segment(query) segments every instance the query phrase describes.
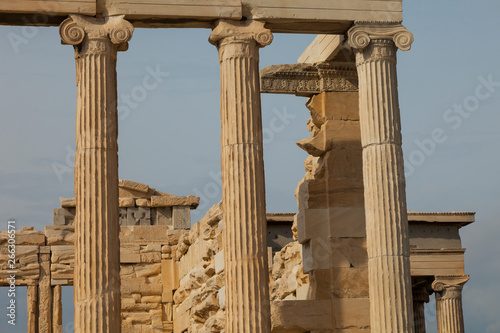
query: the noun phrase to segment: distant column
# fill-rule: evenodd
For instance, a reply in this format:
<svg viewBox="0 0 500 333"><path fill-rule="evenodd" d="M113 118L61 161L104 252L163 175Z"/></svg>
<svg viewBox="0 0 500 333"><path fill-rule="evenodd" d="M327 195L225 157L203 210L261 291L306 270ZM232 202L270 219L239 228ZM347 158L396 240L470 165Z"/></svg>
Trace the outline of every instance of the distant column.
<svg viewBox="0 0 500 333"><path fill-rule="evenodd" d="M62 289L61 285L57 285L53 287L53 321L52 319L53 327L53 333L63 333L62 318Z"/></svg>
<svg viewBox="0 0 500 333"><path fill-rule="evenodd" d="M425 303L429 303L429 293L426 285L423 285L413 289L413 303L414 321L415 333L426 333L425 318Z"/></svg>
<svg viewBox="0 0 500 333"><path fill-rule="evenodd" d="M414 331L411 289L410 262L409 244L404 172L396 65L396 49L408 50L413 40L413 35L400 24L357 23L348 32L349 44L355 51L359 80L360 122L363 151L363 173L368 259L370 305L370 321L372 333L401 332L410 333Z"/></svg>
<svg viewBox="0 0 500 333"><path fill-rule="evenodd" d="M35 283L35 285L28 285L27 288L27 333L38 333L38 287Z"/></svg>
<svg viewBox="0 0 500 333"><path fill-rule="evenodd" d="M432 284L432 287L435 292L438 329L438 333L465 333L464 325L462 303L462 289L464 284L469 280L469 275L463 276L437 276L435 280Z"/></svg>
<svg viewBox="0 0 500 333"><path fill-rule="evenodd" d="M116 61L118 51L126 50L134 29L132 25L120 16L109 17L104 19L72 15L60 25L59 31L63 43L75 46L77 95L75 177L76 212L75 219L75 267L74 272L75 332L107 332L111 333L120 332L121 324L119 262L118 192L117 97Z"/></svg>
<svg viewBox="0 0 500 333"><path fill-rule="evenodd" d="M259 48L271 44L273 37L271 32L264 28L264 23L255 21L238 22L220 21L211 34L209 41L218 47L221 72L221 125L223 200L224 228L225 238L226 299L226 333L271 333L266 232L266 217L263 146L259 74Z"/></svg>

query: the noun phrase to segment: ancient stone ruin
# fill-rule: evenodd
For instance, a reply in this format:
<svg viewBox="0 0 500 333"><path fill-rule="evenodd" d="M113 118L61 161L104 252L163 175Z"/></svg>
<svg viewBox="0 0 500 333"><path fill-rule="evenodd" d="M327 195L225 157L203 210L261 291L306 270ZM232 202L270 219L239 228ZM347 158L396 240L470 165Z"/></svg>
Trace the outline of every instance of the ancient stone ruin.
<svg viewBox="0 0 500 333"><path fill-rule="evenodd" d="M402 1L351 0L345 1L178 0L174 1L116 0L0 1L1 24L58 26L62 43L74 46L77 84L75 198L61 198L61 207L54 210L54 223L42 232L27 228L17 233L17 284L28 287L28 332L62 332L61 286L74 286L75 332L226 332L230 333L301 332L373 333L400 332L425 332L424 304L435 293L439 333L464 332L460 290L469 277L464 272L464 254L458 229L474 221L474 213L420 213L407 211L395 53L409 50L414 36L402 25ZM191 226L190 210L196 208L200 198L162 193L144 184L118 179L116 62L118 51L126 51L135 27L153 28L192 27L213 29L209 42L218 48L221 73L221 126L223 202L211 208L205 217ZM294 94L308 97L310 137L297 143L310 155L305 162L306 173L296 189L297 214L266 214L260 93ZM259 49L272 44L273 32L320 34L295 64L271 66L259 72ZM0 235L0 285L8 285L7 232ZM25 20L42 14L45 20Z"/></svg>

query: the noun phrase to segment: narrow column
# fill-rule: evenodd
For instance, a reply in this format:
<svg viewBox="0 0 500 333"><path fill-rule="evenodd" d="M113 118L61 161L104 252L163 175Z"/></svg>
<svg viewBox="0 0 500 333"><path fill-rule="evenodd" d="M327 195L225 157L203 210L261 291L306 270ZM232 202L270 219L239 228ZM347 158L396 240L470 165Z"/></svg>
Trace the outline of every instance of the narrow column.
<svg viewBox="0 0 500 333"><path fill-rule="evenodd" d="M40 276L38 282L38 288L37 292L38 300L38 332L43 333L52 333L52 299L51 276L51 246L40 246L39 254L40 272Z"/></svg>
<svg viewBox="0 0 500 333"><path fill-rule="evenodd" d="M57 285L53 287L53 307L52 305L53 313L53 317L52 321L53 325L53 333L63 333L62 320L62 289L61 285Z"/></svg>
<svg viewBox="0 0 500 333"><path fill-rule="evenodd" d="M37 333L38 331L38 285L28 285L27 288L27 333Z"/></svg>
<svg viewBox="0 0 500 333"><path fill-rule="evenodd" d="M118 197L117 96L116 65L117 51L126 50L134 29L132 25L120 16L98 19L76 15L72 15L61 24L59 31L63 44L75 45L77 97L75 173L75 195L76 199L74 292L75 310L75 332L120 332L121 320L120 303L119 251Z"/></svg>
<svg viewBox="0 0 500 333"><path fill-rule="evenodd" d="M263 148L259 72L259 48L271 44L273 36L270 31L264 28L264 23L255 21L245 22L232 22L220 21L210 36L209 41L218 47L221 70L221 127L223 199L225 246L226 294L226 333L237 333L270 332L270 305L268 285L268 270L266 240L266 217Z"/></svg>
<svg viewBox="0 0 500 333"><path fill-rule="evenodd" d="M435 292L438 329L438 333L465 333L464 325L462 303L462 289L464 284L469 280L469 276L465 276L442 276L436 277L435 281L432 283L432 287Z"/></svg>
<svg viewBox="0 0 500 333"><path fill-rule="evenodd" d="M429 293L426 285L421 285L413 289L413 305L414 321L415 333L426 333L425 318L425 303L429 303Z"/></svg>
<svg viewBox="0 0 500 333"><path fill-rule="evenodd" d="M348 32L350 46L355 50L359 80L360 122L363 151L363 174L368 258L371 333L403 332L410 333L414 331L411 289L408 228L405 187L405 182L401 136L400 114L397 87L396 62L396 49L408 50L413 40L412 34L400 24L391 24L357 23Z"/></svg>

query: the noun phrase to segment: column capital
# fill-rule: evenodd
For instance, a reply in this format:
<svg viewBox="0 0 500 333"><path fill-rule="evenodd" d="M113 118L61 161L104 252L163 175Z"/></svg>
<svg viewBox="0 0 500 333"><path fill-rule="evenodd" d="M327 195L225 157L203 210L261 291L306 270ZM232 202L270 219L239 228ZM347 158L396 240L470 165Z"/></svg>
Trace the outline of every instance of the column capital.
<svg viewBox="0 0 500 333"><path fill-rule="evenodd" d="M355 22L354 26L348 31L348 43L353 49L362 50L369 46L372 41L379 40L393 41L396 47L402 51L406 51L410 49L413 42L414 41L413 34L409 31L400 23L394 22L395 23L379 22Z"/></svg>
<svg viewBox="0 0 500 333"><path fill-rule="evenodd" d="M470 275L461 275L457 276L436 276L434 281L433 281L431 285L432 289L436 292L441 292L449 288L459 288L461 289L466 282L470 279Z"/></svg>
<svg viewBox="0 0 500 333"><path fill-rule="evenodd" d="M254 41L260 48L268 45L273 41L273 36L270 30L264 27L265 22L250 20L241 22L235 21L219 20L217 24L209 38L209 42L214 45L218 46L223 42L231 42L242 43Z"/></svg>
<svg viewBox="0 0 500 333"><path fill-rule="evenodd" d="M100 40L108 38L111 42L117 46L117 50L124 51L128 49L128 42L132 37L134 29L133 25L124 19L124 15L112 16L104 18L97 18L79 15L70 15L67 19L63 21L59 27L59 33L63 44L76 46L81 44L86 38L89 40Z"/></svg>

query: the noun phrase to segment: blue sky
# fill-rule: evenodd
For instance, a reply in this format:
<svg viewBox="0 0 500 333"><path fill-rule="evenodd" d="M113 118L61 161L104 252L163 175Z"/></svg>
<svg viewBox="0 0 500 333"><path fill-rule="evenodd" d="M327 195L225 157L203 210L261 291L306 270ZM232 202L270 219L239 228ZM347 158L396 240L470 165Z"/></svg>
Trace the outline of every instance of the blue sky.
<svg viewBox="0 0 500 333"><path fill-rule="evenodd" d="M416 37L411 51L398 53L398 70L409 209L420 211L477 211L476 222L460 232L466 252L466 272L472 275L464 291L465 324L469 332L500 332L500 288L497 282L500 271L499 219L500 177L498 172L500 132L500 68L498 64L500 21L500 3L494 1L408 0L404 2L404 24ZM162 191L179 195L195 194L203 197L200 212L193 212L193 220L200 219L208 208L220 199L218 180L220 165L219 72L216 49L207 41L210 31L199 29L137 29L127 52L119 53L118 70L120 112L119 135L120 177L145 183ZM72 156L74 152L75 86L74 53L72 47L60 45L57 28L0 27L0 96L3 104L0 110L0 222L15 217L19 226L33 226L40 230L52 222L52 209L59 206L58 197L73 196ZM304 174L303 160L308 156L294 143L309 136L305 125L309 116L305 98L279 95L262 95L263 125L266 130L265 153L268 212L295 212L297 208L293 194L297 184ZM293 63L315 36L275 34L274 43L261 50L261 67L276 64ZM157 87L138 96L144 78L151 70L163 73ZM428 332L435 332L432 303L428 308ZM269 125L276 117L283 130L271 131ZM430 142L435 131L440 131L442 140ZM0 306L6 297L0 288ZM479 86L481 99L475 98Z"/></svg>

